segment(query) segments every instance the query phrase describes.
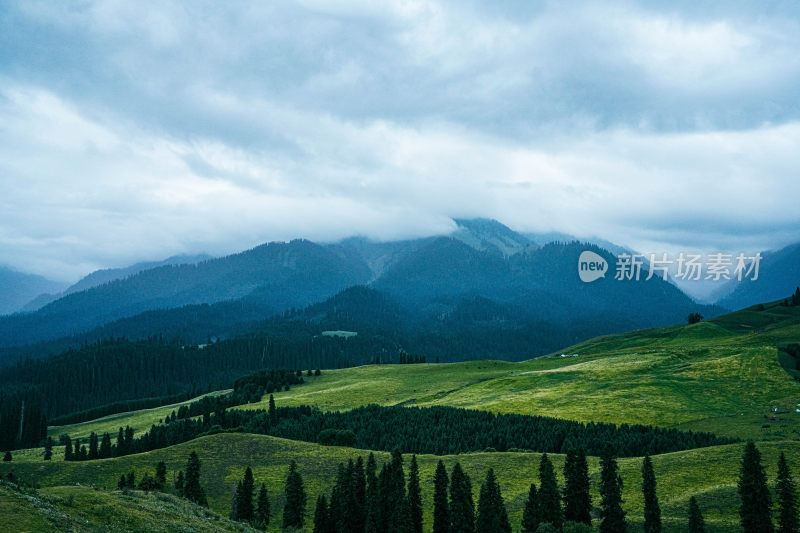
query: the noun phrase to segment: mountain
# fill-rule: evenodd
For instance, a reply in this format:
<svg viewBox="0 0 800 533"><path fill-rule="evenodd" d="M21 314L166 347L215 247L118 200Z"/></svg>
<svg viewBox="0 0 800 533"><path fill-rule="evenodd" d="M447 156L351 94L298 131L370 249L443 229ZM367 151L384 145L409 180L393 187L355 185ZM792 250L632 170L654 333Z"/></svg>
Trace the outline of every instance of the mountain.
<svg viewBox="0 0 800 533"><path fill-rule="evenodd" d="M0 315L10 314L21 310L24 305L37 296L43 293L58 291L64 288L64 284L47 279L41 276L22 273L0 265Z"/></svg>
<svg viewBox="0 0 800 533"><path fill-rule="evenodd" d="M370 277L369 268L359 257L339 246L322 246L308 241L296 240L288 243L273 243L262 245L242 253L194 264L169 265L147 270L63 297L30 314L0 318L0 346L14 346L67 336L74 336L101 325L148 311L242 299L246 297L270 303L271 308L279 310L305 306L328 297L349 286L365 283Z"/></svg>
<svg viewBox="0 0 800 533"><path fill-rule="evenodd" d="M800 243L795 243L776 251L764 253L760 264L758 280L754 281L748 279L736 283L733 291L718 302L720 306L730 309L739 309L759 303L788 297L800 284Z"/></svg>
<svg viewBox="0 0 800 533"><path fill-rule="evenodd" d="M496 220L480 218L476 219L454 219L458 227L456 231L449 236L458 240L479 251L486 251L504 256L510 256L520 252L529 247L536 247L527 237L510 229Z"/></svg>
<svg viewBox="0 0 800 533"><path fill-rule="evenodd" d="M170 257L162 261L142 262L123 268L101 269L91 273L59 293L43 293L31 300L20 310L24 312L33 312L58 299L67 295L85 290L116 280L123 279L149 269L170 265L194 264L211 259L213 257L206 254L180 255Z"/></svg>

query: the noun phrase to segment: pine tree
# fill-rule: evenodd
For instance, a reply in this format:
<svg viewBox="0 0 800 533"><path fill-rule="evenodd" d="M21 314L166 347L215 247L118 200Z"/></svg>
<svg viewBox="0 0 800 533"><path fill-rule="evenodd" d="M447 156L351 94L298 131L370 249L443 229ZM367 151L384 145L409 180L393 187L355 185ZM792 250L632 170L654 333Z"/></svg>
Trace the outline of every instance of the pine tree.
<svg viewBox="0 0 800 533"><path fill-rule="evenodd" d="M255 522L256 526L262 529L266 529L270 522L271 516L269 499L266 485L262 482L257 499L257 506L255 512Z"/></svg>
<svg viewBox="0 0 800 533"><path fill-rule="evenodd" d="M646 455L643 461L642 470L642 486L644 501L644 529L645 533L661 533L661 515L660 508L656 491L656 480L650 455Z"/></svg>
<svg viewBox="0 0 800 533"><path fill-rule="evenodd" d="M315 507L313 533L335 533L335 529L330 527L329 522L330 517L325 495L319 495Z"/></svg>
<svg viewBox="0 0 800 533"><path fill-rule="evenodd" d="M156 468L155 479L159 486L159 489L163 489L166 485L166 475L167 471L165 461L161 461L157 463Z"/></svg>
<svg viewBox="0 0 800 533"><path fill-rule="evenodd" d="M274 424L277 418L275 400L274 402L274 397L271 393L269 397L268 408L268 413L269 417L273 424Z"/></svg>
<svg viewBox="0 0 800 533"><path fill-rule="evenodd" d="M200 484L200 475L201 463L196 453L192 451L188 459L186 469L183 492L184 497L190 501L207 508L208 504L204 490Z"/></svg>
<svg viewBox="0 0 800 533"><path fill-rule="evenodd" d="M122 427L120 427L118 432L116 444L116 456L122 456L127 455L127 448L125 439L125 435L124 431Z"/></svg>
<svg viewBox="0 0 800 533"><path fill-rule="evenodd" d="M45 445L44 456L44 460L47 461L51 460L52 456L52 453L53 441L52 437L48 436Z"/></svg>
<svg viewBox="0 0 800 533"><path fill-rule="evenodd" d="M778 463L778 467L776 489L779 513L777 533L797 533L800 528L798 526L798 517L796 485L794 481L786 460L784 453L781 453Z"/></svg>
<svg viewBox="0 0 800 533"><path fill-rule="evenodd" d="M695 497L693 496L690 499L689 508L688 533L705 533L705 527L704 520Z"/></svg>
<svg viewBox="0 0 800 533"><path fill-rule="evenodd" d="M738 484L738 490L741 502L740 509L741 525L745 533L770 533L774 530L770 514L771 504L771 497L767 484L765 471L761 463L761 455L753 442L747 442L743 456Z"/></svg>
<svg viewBox="0 0 800 533"><path fill-rule="evenodd" d="M304 522L306 502L306 496L301 475L297 471L297 467L296 462L292 459L286 479L285 492L285 502L282 528L302 528Z"/></svg>
<svg viewBox="0 0 800 533"><path fill-rule="evenodd" d="M564 472L565 478L564 501L564 520L591 525L591 509L590 480L588 472L588 465L584 450L571 448L567 454Z"/></svg>
<svg viewBox="0 0 800 533"><path fill-rule="evenodd" d="M538 516L537 492L535 484L531 484L523 512L521 533L536 533L540 523Z"/></svg>
<svg viewBox="0 0 800 533"><path fill-rule="evenodd" d="M612 447L607 446L601 457L601 480L600 484L601 506L601 518L600 529L601 533L625 533L627 526L624 512L621 507L622 501L621 493L622 481L618 472L618 467Z"/></svg>
<svg viewBox="0 0 800 533"><path fill-rule="evenodd" d="M110 458L112 455L112 448L110 435L107 432L103 434L100 445L98 454L100 459L106 458Z"/></svg>
<svg viewBox="0 0 800 533"><path fill-rule="evenodd" d="M368 457L366 468L366 495L367 509L365 529L365 533L378 533L381 529L381 525L379 521L381 513L381 504L379 492L378 479L376 475L377 466L374 455L371 451Z"/></svg>
<svg viewBox="0 0 800 533"><path fill-rule="evenodd" d="M134 471L130 471L127 476L126 480L126 484L127 488L134 489L136 488L135 479L135 473Z"/></svg>
<svg viewBox="0 0 800 533"><path fill-rule="evenodd" d="M10 451L6 451L3 457L3 461L6 462L11 462L12 460L12 455Z"/></svg>
<svg viewBox="0 0 800 533"><path fill-rule="evenodd" d="M476 531L480 533L511 533L511 529L499 486L496 481L494 472L491 467L487 473L485 482L482 484L479 495L478 509L475 527Z"/></svg>
<svg viewBox="0 0 800 533"><path fill-rule="evenodd" d="M72 444L70 437L66 435L65 439L65 443L64 460L69 461L75 460L74 459Z"/></svg>
<svg viewBox="0 0 800 533"><path fill-rule="evenodd" d="M450 533L474 533L475 529L474 524L474 505L472 494L471 483L468 476L463 471L458 461L453 468L450 484L450 504L449 508L450 516Z"/></svg>
<svg viewBox="0 0 800 533"><path fill-rule="evenodd" d="M363 459L359 456L353 466L349 468L349 482L350 486L349 491L348 506L350 509L350 523L355 531L364 532L366 521L366 485Z"/></svg>
<svg viewBox="0 0 800 533"><path fill-rule="evenodd" d="M344 465L340 462L338 469L336 478L332 492L329 509L332 521L337 531L349 531L349 509L348 505L349 495L349 490L348 475Z"/></svg>
<svg viewBox="0 0 800 533"><path fill-rule="evenodd" d="M561 505L561 494L558 487L553 466L546 453L541 456L539 473L540 485L537 497L537 514L541 523L550 523L559 531L563 524L563 517Z"/></svg>
<svg viewBox="0 0 800 533"><path fill-rule="evenodd" d="M411 522L413 533L422 533L423 525L421 491L419 481L419 472L416 455L412 455L409 471L408 486L408 496Z"/></svg>
<svg viewBox="0 0 800 533"><path fill-rule="evenodd" d="M185 495L185 480L184 473L181 469L178 473L175 480L174 485L176 492L179 496L184 497Z"/></svg>
<svg viewBox="0 0 800 533"><path fill-rule="evenodd" d="M238 481L233 484L230 506L229 519L233 521L240 521L239 513L240 504L239 506L241 487L241 481Z"/></svg>
<svg viewBox="0 0 800 533"><path fill-rule="evenodd" d="M91 432L90 437L88 455L88 459L93 460L99 458L98 449L98 438L95 432Z"/></svg>
<svg viewBox="0 0 800 533"><path fill-rule="evenodd" d="M123 475L125 474L121 475L117 486L118 490L121 490L126 489L127 485L127 481L125 475Z"/></svg>
<svg viewBox="0 0 800 533"><path fill-rule="evenodd" d="M450 525L448 497L448 485L449 481L447 471L444 463L440 460L437 465L434 478L434 493L433 502L434 506L433 515L433 533L448 533Z"/></svg>
<svg viewBox="0 0 800 533"><path fill-rule="evenodd" d="M251 468L248 466L245 471L238 496L238 512L239 520L244 521L252 521L254 512L253 506L254 480Z"/></svg>

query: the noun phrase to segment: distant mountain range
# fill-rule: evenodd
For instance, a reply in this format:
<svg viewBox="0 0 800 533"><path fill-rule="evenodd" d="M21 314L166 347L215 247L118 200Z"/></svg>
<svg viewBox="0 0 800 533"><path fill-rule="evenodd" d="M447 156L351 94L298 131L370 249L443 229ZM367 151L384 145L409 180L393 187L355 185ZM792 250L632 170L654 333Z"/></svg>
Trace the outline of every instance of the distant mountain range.
<svg viewBox="0 0 800 533"><path fill-rule="evenodd" d="M429 346L435 352L448 353L443 344L455 342L454 335L484 345L488 357L524 349L529 357L600 334L682 322L691 311L710 317L723 312L721 307L697 304L672 284L657 277L647 281L616 281L611 274L590 284L579 281L576 260L583 250L593 250L613 266L616 254L627 249L607 242L581 243L563 234L523 235L491 219L458 220L458 228L451 236L379 243L356 237L328 245L301 240L265 244L238 254L217 258L179 256L161 262L93 273L52 301L25 314L0 317L0 348L6 356L50 353L105 337L143 338L157 334L196 343L246 333L270 316L322 302L353 286L369 286L378 299L396 303L400 323L417 348ZM760 284L735 289L725 301L728 309L739 302L762 301L788 296L798 282L797 247L765 256ZM491 338L502 339L503 347L492 345Z"/></svg>
<svg viewBox="0 0 800 533"><path fill-rule="evenodd" d="M18 311L27 303L40 294L59 291L63 289L65 284L49 280L41 276L18 272L6 267L0 266L0 315L10 314Z"/></svg>

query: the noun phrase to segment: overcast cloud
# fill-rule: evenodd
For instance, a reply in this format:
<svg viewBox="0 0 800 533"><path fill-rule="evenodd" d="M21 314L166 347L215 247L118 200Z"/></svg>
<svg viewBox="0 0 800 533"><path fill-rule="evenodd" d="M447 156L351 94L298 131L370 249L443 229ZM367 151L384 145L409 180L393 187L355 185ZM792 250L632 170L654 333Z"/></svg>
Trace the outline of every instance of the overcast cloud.
<svg viewBox="0 0 800 533"><path fill-rule="evenodd" d="M451 217L493 217L520 231L561 231L582 236L597 235L645 252L771 249L800 239L800 4L728 3L701 9L690 3L552 3L307 0L294 2L0 2L0 264L62 280L74 280L94 269L182 253L229 253L269 241L300 237L329 241L355 234L387 240L452 231Z"/></svg>

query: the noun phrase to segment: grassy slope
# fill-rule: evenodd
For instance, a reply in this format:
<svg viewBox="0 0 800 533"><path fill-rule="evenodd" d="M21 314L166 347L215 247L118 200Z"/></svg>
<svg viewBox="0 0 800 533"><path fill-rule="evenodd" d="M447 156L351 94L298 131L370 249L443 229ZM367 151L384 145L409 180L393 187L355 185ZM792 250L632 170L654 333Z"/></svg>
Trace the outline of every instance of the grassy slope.
<svg viewBox="0 0 800 533"><path fill-rule="evenodd" d="M147 471L152 472L157 461L165 460L169 469L168 481L172 480L175 471L182 468L190 451L197 450L202 462L202 482L208 493L212 510L225 515L228 511L233 483L242 476L244 467L251 464L257 482L265 482L270 493L272 508L279 518L283 502L283 482L289 460L298 460L309 497L309 514L313 513L313 503L320 492L330 493L330 486L338 463L369 452L339 447L329 447L262 436L242 434L228 434L211 436L170 448L137 455L88 463L44 462L38 459L17 459L11 464L0 464L0 474L13 468L17 476L40 483L43 487L58 487L69 483L92 484L104 489L113 489L121 473L135 470L139 478ZM736 531L736 482L742 445L730 445L662 455L653 458L659 485L659 493L666 531L683 531L688 498L696 494L712 531ZM496 470L514 527L518 527L529 482L538 482L539 454L513 453L477 453L442 457L449 469L458 460L473 480L476 500L480 482L490 466ZM625 507L633 524L641 523L640 459L621 459L619 463L624 481ZM760 443L769 479L774 479L777 453L785 451L795 472L800 465L800 449L786 442ZM438 456L419 456L427 529L431 525L432 479ZM121 495L91 491L98 505L114 506ZM596 488L599 481L599 467L597 458L590 458L590 472L594 489L593 502L599 504ZM563 469L564 456L554 455L553 459L559 475ZM67 488L42 489L45 494L63 496ZM388 453L375 453L379 463L388 460ZM101 515L101 510L83 510L87 514ZM149 509L143 508L139 514L146 515ZM132 523L139 519L131 516Z"/></svg>
<svg viewBox="0 0 800 533"><path fill-rule="evenodd" d="M50 531L77 532L166 532L211 531L227 532L240 531L255 531L241 524L234 523L216 514L170 495L146 494L136 491L127 494L97 490L83 486L61 486L42 489L35 494L21 493L0 485L0 531L13 531L17 533L38 533Z"/></svg>
<svg viewBox="0 0 800 533"><path fill-rule="evenodd" d="M800 385L780 367L776 345L800 341L800 308L769 305L762 311L752 308L693 325L679 325L595 338L562 351L581 354L576 358L547 357L518 363L481 361L447 364L405 365L373 365L323 372L323 376L306 378L307 384L274 395L279 405L314 405L323 409L342 410L373 403L384 404L445 405L505 412L546 415L582 421L650 424L700 430L712 430L720 434L760 440L800 439L800 415L793 412L800 399ZM171 406L117 415L87 423L51 428L50 433L86 437L90 431L115 433L119 426L129 424L142 432L177 407ZM243 408L266 408L266 399ZM774 407L790 412L776 417L770 413Z"/></svg>

